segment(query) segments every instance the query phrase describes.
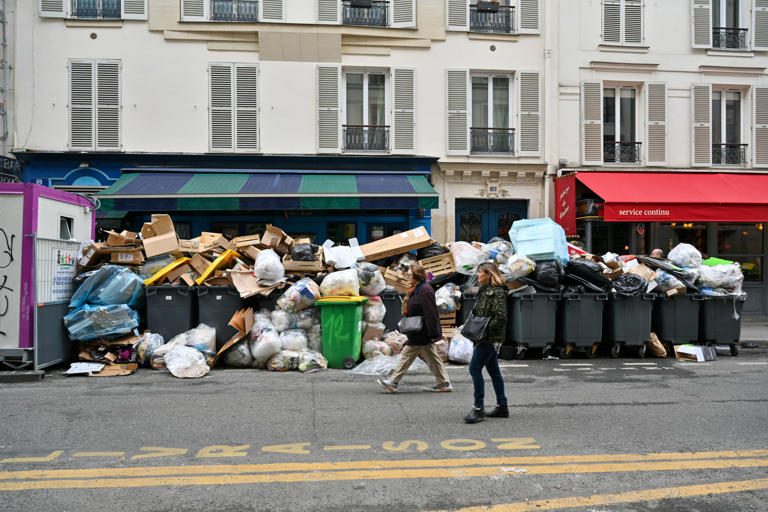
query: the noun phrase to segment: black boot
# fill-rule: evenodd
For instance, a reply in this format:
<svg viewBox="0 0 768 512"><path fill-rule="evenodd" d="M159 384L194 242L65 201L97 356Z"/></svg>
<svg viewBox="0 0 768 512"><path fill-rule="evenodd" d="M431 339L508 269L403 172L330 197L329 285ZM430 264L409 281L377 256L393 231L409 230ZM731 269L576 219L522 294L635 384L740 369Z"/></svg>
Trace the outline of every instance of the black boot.
<svg viewBox="0 0 768 512"><path fill-rule="evenodd" d="M486 414L486 417L493 418L509 418L509 410L507 405L497 405L491 412Z"/></svg>
<svg viewBox="0 0 768 512"><path fill-rule="evenodd" d="M483 409L479 409L473 408L469 414L464 418L465 423L473 424L479 422L484 421L486 415Z"/></svg>

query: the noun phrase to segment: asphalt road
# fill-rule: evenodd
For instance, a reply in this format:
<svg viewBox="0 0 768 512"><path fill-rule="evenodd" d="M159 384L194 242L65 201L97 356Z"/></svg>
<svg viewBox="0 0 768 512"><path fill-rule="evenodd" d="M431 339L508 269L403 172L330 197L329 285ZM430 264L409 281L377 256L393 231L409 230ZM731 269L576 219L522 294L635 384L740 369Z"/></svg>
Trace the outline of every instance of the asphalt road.
<svg viewBox="0 0 768 512"><path fill-rule="evenodd" d="M0 385L0 509L4 511L233 511L248 510L333 511L448 510L495 505L492 510L687 511L768 511L768 350L744 350L739 358L723 357L712 363L682 363L671 360L606 359L511 362L503 369L513 417L466 426L462 421L472 402L472 386L465 366L449 369L456 391L437 395L422 390L433 381L425 371L406 376L397 395L382 394L373 378L334 370L312 374L220 369L200 380L179 380L166 373L144 370L132 376L113 378L62 377L54 372L41 382ZM488 381L489 406L494 396Z"/></svg>

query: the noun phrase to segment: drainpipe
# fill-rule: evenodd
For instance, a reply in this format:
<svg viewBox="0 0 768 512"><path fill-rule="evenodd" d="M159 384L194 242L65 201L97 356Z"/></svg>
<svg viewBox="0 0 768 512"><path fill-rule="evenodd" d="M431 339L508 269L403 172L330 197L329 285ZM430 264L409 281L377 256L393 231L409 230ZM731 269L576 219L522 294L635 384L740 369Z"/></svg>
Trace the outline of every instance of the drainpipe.
<svg viewBox="0 0 768 512"><path fill-rule="evenodd" d="M550 217L550 178L557 170L558 160L556 140L556 129L558 125L558 97L559 93L556 60L556 54L553 50L557 43L557 0L544 1L544 39L545 43L544 56L544 105L545 160L546 166L544 177L544 186L543 217Z"/></svg>

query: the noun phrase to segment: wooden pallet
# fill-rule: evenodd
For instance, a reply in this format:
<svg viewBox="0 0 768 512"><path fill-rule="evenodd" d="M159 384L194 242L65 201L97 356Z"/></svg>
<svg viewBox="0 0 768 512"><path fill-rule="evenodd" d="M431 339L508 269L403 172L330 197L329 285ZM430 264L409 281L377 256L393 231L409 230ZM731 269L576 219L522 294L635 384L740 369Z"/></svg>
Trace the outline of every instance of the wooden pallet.
<svg viewBox="0 0 768 512"><path fill-rule="evenodd" d="M396 271L392 269L387 268L384 274L384 279L386 283L394 288L400 292L404 293L408 291L409 287L409 279L407 275L403 272Z"/></svg>
<svg viewBox="0 0 768 512"><path fill-rule="evenodd" d="M457 331L457 327L441 327L442 331L443 337L446 341L450 341L455 335Z"/></svg>
<svg viewBox="0 0 768 512"><path fill-rule="evenodd" d="M433 277L450 274L456 272L455 263L451 253L448 253L428 258L418 261L424 268L428 275L431 273Z"/></svg>
<svg viewBox="0 0 768 512"><path fill-rule="evenodd" d="M442 313L439 315L440 319L440 324L442 328L455 327L457 318L457 314L455 311L451 313Z"/></svg>

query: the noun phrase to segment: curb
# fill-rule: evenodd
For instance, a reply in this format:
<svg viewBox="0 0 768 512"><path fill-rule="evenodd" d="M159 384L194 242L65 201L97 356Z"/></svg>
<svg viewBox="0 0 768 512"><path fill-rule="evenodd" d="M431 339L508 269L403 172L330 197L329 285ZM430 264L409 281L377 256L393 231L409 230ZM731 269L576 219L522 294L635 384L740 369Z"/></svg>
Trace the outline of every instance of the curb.
<svg viewBox="0 0 768 512"><path fill-rule="evenodd" d="M14 383L35 382L42 381L45 375L45 371L40 370L36 371L0 371L0 383Z"/></svg>

